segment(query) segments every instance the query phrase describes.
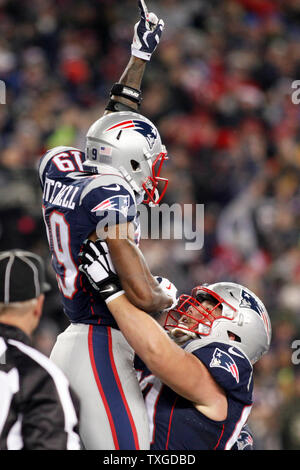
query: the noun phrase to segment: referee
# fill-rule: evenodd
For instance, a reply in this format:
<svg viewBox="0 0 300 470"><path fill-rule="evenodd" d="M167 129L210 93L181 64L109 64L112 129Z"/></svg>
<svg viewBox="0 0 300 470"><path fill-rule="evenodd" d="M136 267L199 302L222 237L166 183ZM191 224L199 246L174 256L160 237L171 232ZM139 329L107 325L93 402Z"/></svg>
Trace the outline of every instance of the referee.
<svg viewBox="0 0 300 470"><path fill-rule="evenodd" d="M45 281L44 270L42 259L33 253L21 250L0 252L0 450L80 450L78 431L78 424L79 408L77 399L69 387L69 383L61 371L45 356L30 346L30 336L38 325L42 313L44 294L49 288Z"/></svg>

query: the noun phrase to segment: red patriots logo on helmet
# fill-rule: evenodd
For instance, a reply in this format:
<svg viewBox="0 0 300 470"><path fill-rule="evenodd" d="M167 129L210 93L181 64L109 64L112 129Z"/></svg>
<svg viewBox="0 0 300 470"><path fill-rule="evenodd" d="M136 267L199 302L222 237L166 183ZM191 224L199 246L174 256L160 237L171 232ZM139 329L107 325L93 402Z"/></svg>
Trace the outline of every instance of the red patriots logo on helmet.
<svg viewBox="0 0 300 470"><path fill-rule="evenodd" d="M158 134L157 130L150 124L144 121L138 119L129 120L123 121L106 129L105 132L116 130L120 131L122 130L131 129L143 135L146 139L149 145L150 149L152 149L157 138Z"/></svg>
<svg viewBox="0 0 300 470"><path fill-rule="evenodd" d="M254 296L244 290L242 290L240 305L238 305L242 308L249 308L253 310L262 318L268 338L270 337L270 330L268 318L265 312L264 306L256 299L255 300Z"/></svg>

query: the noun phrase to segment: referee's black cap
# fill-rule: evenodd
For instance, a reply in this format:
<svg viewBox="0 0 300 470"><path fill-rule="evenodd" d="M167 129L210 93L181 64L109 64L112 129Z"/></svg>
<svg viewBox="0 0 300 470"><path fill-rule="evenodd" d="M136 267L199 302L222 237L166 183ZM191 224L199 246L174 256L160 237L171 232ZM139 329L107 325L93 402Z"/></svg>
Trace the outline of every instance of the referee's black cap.
<svg viewBox="0 0 300 470"><path fill-rule="evenodd" d="M18 249L17 249L0 252L0 303L9 304L15 302L20 302L36 298L51 289L50 285L46 282L45 275L45 270L44 263L41 257L31 252Z"/></svg>

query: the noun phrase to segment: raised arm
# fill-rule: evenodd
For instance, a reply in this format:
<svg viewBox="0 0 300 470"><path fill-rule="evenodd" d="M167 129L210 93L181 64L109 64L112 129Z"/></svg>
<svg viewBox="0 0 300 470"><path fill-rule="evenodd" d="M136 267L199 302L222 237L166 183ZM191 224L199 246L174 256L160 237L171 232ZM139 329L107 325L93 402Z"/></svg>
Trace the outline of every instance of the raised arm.
<svg viewBox="0 0 300 470"><path fill-rule="evenodd" d="M150 313L162 310L170 306L170 298L164 293L151 273L142 253L133 240L129 233L131 227L124 227L128 235L124 236L124 228L116 226L112 237L105 235L105 239L109 248L112 259L128 298L137 306ZM158 19L154 13L149 13L144 0L139 0L140 20L135 24L134 33L131 49L131 57L128 64L118 82L112 87L110 100L106 107L105 114L120 111L138 111L141 100L141 84L146 65L150 59L159 42L164 26L164 22ZM95 231L89 238L94 241L98 238ZM119 231L122 231L122 236L119 236Z"/></svg>
<svg viewBox="0 0 300 470"><path fill-rule="evenodd" d="M144 0L139 0L138 4L141 16L139 22L135 24L134 33L131 49L131 57L124 71L119 80L113 87L111 91L111 98L107 106L104 115L113 112L127 110L138 111L141 100L141 86L146 64L150 59L159 42L164 26L163 20L158 20L157 16L153 13L149 13Z"/></svg>

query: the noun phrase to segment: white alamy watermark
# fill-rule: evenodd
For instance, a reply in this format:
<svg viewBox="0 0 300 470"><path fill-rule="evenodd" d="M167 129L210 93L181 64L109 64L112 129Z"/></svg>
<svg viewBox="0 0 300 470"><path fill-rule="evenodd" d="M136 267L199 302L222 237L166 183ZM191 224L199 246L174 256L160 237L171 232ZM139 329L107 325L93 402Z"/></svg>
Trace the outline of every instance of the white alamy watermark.
<svg viewBox="0 0 300 470"><path fill-rule="evenodd" d="M6 85L4 81L0 80L0 104L6 104Z"/></svg>
<svg viewBox="0 0 300 470"><path fill-rule="evenodd" d="M293 365L299 365L300 363L300 340L294 340L291 345L291 348L296 350L292 353L291 361Z"/></svg>
<svg viewBox="0 0 300 470"><path fill-rule="evenodd" d="M204 204L182 204L176 203L170 206L166 203L156 207L148 207L142 204L138 206L136 211L135 205L128 207L128 200L129 196L116 196L115 198L113 210L108 210L107 214L104 218L103 213L99 212L102 218L98 224L96 230L97 236L102 239L111 238L128 238L128 227L126 223L122 224L122 220L129 220L132 215L132 220L136 219L135 214L140 224L137 224L137 232L130 234L132 238L137 237L141 239L166 240L180 240L184 241L186 250L199 250L203 248L204 242ZM129 230L133 230L132 225Z"/></svg>
<svg viewBox="0 0 300 470"><path fill-rule="evenodd" d="M292 97L291 97L293 104L297 104L296 105L300 104L300 80L296 80L292 82L292 88L296 90L292 93Z"/></svg>

